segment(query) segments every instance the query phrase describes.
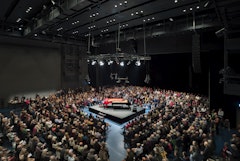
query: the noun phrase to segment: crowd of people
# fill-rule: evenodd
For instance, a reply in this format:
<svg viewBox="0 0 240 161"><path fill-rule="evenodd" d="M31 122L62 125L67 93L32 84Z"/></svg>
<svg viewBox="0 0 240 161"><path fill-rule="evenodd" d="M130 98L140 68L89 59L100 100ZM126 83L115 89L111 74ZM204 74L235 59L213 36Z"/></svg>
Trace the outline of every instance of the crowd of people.
<svg viewBox="0 0 240 161"><path fill-rule="evenodd" d="M224 111L220 108L217 112L215 109L209 110L209 102L206 97L202 97L197 95L182 92L178 92L167 90L159 90L157 89L150 92L151 94L144 97L145 92L141 94L143 100L147 99L150 103L151 110L148 114L139 116L127 123L124 129L124 139L127 146L127 156L124 161L166 161L170 160L177 161L205 161L213 159L216 159L217 156L225 160L230 160L235 161L240 160L240 126L236 133L232 137L230 144L226 143L222 149L221 154L216 154L216 144L214 138L214 136L219 134L219 127L223 128L230 129L230 124L228 119L224 119ZM150 97L152 93L154 97Z"/></svg>
<svg viewBox="0 0 240 161"><path fill-rule="evenodd" d="M102 120L86 114L82 112L81 107L87 103L87 98L92 94L73 91L74 90L60 91L47 97L41 97L37 95L35 99L26 99L28 104L27 108L23 108L19 115L12 112L8 118L0 114L0 127L2 134L2 140L7 140L11 143L12 147L10 150L0 146L0 156L2 161L6 160L19 161L31 160L40 161L79 161L85 160L88 161L107 161L109 157L108 150L105 143L106 137L106 123Z"/></svg>
<svg viewBox="0 0 240 161"><path fill-rule="evenodd" d="M101 91L97 91L93 88L84 92L76 90L62 90L50 95L47 97L41 97L37 95L34 99L24 99L27 106L23 109L19 115L12 111L9 118L0 114L0 128L3 134L2 138L8 139L12 145L12 151L1 146L0 153L1 160L49 160L53 161L57 160L64 161L109 161L109 153L106 145L107 129L107 124L101 119L86 114L82 112L82 108L96 104L102 104L105 98L121 98L126 99L132 104L151 109L148 113L139 116L128 122L124 128L124 139L127 153L124 161L165 161L169 160L194 161L205 161L215 155L216 143L215 145L214 135L218 135L220 126L230 128L228 121L225 121L224 112L220 109L217 111L209 109L209 102L207 98L202 96L188 93L134 86L105 87ZM240 160L240 129L232 137L229 143L224 144L221 155L225 159Z"/></svg>

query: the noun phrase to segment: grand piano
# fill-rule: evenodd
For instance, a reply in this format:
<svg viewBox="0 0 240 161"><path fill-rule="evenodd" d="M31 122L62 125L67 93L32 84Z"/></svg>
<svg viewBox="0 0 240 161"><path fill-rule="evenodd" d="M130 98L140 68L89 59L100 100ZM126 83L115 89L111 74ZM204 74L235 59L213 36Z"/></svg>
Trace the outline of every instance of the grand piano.
<svg viewBox="0 0 240 161"><path fill-rule="evenodd" d="M120 109L118 108L122 109L120 108L126 108L130 109L130 105L131 105L129 101L125 99L121 98L105 98L103 102L104 108L109 108L109 107L117 109L116 108Z"/></svg>

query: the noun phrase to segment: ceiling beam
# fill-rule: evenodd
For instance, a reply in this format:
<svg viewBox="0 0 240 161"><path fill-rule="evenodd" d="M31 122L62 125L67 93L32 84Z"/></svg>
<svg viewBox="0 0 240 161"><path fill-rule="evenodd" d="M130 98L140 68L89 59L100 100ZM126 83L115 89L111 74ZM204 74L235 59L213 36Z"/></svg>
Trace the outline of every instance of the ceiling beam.
<svg viewBox="0 0 240 161"><path fill-rule="evenodd" d="M4 21L6 21L11 14L13 12L20 1L21 0L13 0L11 3L10 7L8 8L4 16Z"/></svg>
<svg viewBox="0 0 240 161"><path fill-rule="evenodd" d="M218 18L221 23L222 23L223 27L229 28L228 27L228 25L227 20L226 22L223 16L224 16L226 15L224 13L221 14L224 14L224 15L221 15L219 9L218 4L217 6L216 0L213 0L214 7Z"/></svg>
<svg viewBox="0 0 240 161"><path fill-rule="evenodd" d="M44 24L46 26L49 26L48 23L56 22L58 17L62 14L63 14L62 11L67 10L69 10L73 8L78 5L80 5L86 2L87 1L81 0L83 1L68 0L64 3L63 2L62 7L56 7L47 14L42 17L38 19L34 22L33 26L28 26L26 30L25 28L24 34L25 36L33 34L35 32L44 28ZM88 4L85 4L86 6L90 3L86 3ZM83 7L84 10L84 5Z"/></svg>
<svg viewBox="0 0 240 161"><path fill-rule="evenodd" d="M86 0L92 3L98 3L98 1L92 0Z"/></svg>
<svg viewBox="0 0 240 161"><path fill-rule="evenodd" d="M167 29L165 26L169 26L170 22L168 23L163 24L162 26L153 28L153 26L146 26L146 37L157 37L164 36L172 34L180 33L193 32L193 27L188 25L184 19L182 19L177 22L175 22L175 27ZM209 19L203 20L200 16L196 21L196 32L200 32L204 30L208 30L211 28L218 28L222 25L217 20L213 21L209 21ZM144 34L142 30L141 31L137 31L133 29L127 32L124 37L121 38L120 41L125 41L131 39L142 39L144 36ZM113 33L109 35L111 36L109 37L97 37L95 43L96 44L98 45L102 43L109 43L117 41L115 39L114 33ZM133 35L133 31L134 33L134 38ZM189 23L191 21L190 19ZM203 23L198 23L201 22ZM176 27L177 25L177 29Z"/></svg>

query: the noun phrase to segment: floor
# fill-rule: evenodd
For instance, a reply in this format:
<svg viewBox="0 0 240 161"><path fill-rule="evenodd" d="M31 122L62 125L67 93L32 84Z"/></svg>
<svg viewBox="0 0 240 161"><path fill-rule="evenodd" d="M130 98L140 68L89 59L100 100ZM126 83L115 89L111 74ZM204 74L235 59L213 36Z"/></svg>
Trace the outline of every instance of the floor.
<svg viewBox="0 0 240 161"><path fill-rule="evenodd" d="M125 158L126 154L126 151L124 147L124 139L122 133L123 132L122 125L119 125L115 123L111 122L111 120L105 120L112 126L109 128L107 140L106 141L107 143L110 156L110 161L121 161Z"/></svg>

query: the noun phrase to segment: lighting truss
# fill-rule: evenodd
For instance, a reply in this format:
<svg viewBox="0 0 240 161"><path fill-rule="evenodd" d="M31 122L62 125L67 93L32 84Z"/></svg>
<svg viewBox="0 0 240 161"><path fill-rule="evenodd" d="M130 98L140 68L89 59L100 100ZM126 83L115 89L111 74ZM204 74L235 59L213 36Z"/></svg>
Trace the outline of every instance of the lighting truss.
<svg viewBox="0 0 240 161"><path fill-rule="evenodd" d="M118 54L105 54L93 55L89 55L87 58L88 61L99 61L97 62L104 61L108 62L111 61L117 61L115 60L122 61L145 61L143 60L147 61L151 60L151 57L149 56L137 55L121 53L116 53Z"/></svg>

